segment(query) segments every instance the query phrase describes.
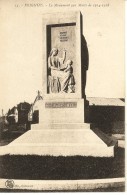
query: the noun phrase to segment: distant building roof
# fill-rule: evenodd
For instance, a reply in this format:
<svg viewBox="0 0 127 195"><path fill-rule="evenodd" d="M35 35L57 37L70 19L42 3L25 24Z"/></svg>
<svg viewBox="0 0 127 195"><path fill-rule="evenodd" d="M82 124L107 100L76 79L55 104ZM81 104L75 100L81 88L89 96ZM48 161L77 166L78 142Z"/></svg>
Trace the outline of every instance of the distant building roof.
<svg viewBox="0 0 127 195"><path fill-rule="evenodd" d="M124 99L116 98L109 98L95 97L87 97L88 102L89 100L89 105L100 106L125 106L125 104Z"/></svg>

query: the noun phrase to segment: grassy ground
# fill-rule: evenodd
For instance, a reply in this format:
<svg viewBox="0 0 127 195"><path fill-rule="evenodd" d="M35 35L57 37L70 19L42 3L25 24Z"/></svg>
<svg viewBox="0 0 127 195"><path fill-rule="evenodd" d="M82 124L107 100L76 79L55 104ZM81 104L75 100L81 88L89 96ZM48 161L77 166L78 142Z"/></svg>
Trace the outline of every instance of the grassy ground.
<svg viewBox="0 0 127 195"><path fill-rule="evenodd" d="M0 157L0 178L24 179L37 180L35 179L48 180L64 180L85 179L94 179L107 178L124 177L124 171L125 173L124 166L124 149L120 148L117 149L117 150L114 158L104 158L86 157L76 156L70 157L66 157L58 156L60 157L42 156L29 156L31 155L25 156L21 156L17 155L11 156L8 155Z"/></svg>

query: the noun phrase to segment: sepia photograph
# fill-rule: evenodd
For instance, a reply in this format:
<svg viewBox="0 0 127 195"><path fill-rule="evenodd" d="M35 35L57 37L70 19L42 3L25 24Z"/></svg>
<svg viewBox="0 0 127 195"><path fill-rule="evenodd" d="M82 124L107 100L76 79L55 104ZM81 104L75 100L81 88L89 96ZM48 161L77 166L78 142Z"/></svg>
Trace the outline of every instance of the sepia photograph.
<svg viewBox="0 0 127 195"><path fill-rule="evenodd" d="M43 0L0 0L0 87L1 91L0 100L0 192L125 192L125 0L63 0L59 1Z"/></svg>

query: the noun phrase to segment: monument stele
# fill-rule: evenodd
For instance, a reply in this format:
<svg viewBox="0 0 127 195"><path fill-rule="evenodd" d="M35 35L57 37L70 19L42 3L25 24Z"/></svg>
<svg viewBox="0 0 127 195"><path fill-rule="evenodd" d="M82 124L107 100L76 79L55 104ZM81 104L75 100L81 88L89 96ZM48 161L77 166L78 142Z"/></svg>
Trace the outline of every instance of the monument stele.
<svg viewBox="0 0 127 195"><path fill-rule="evenodd" d="M13 154L22 154L20 155L29 154L47 155L56 156L72 156L76 155L87 156L96 156L107 157L114 156L114 148L116 143L112 142L104 133L98 132L97 133L90 129L90 124L86 122L88 108L85 93L85 84L84 84L86 73L85 64L83 64L82 60L85 50L83 52L82 39L83 34L82 31L82 16L80 12L68 12L68 14L62 13L43 14L42 35L42 73L43 71L42 80L42 89L43 99L40 98L33 107L33 112L37 110L39 111L39 124L33 124L30 130L8 145L9 151Z"/></svg>

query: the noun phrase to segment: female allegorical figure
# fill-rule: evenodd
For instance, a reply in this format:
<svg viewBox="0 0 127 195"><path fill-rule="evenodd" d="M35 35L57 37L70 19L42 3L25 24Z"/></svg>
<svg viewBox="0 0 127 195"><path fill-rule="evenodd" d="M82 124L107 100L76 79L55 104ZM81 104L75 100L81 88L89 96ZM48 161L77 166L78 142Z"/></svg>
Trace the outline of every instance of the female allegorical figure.
<svg viewBox="0 0 127 195"><path fill-rule="evenodd" d="M57 93L61 92L72 93L76 92L74 90L75 81L74 80L72 64L73 62L70 60L67 61L66 66L65 68L62 68L63 63L64 64L66 57L66 51L64 48L63 52L63 56L62 58L58 57L58 50L57 48L53 48L50 53L48 60L48 70L50 70L50 73L48 77L48 85L49 93Z"/></svg>

